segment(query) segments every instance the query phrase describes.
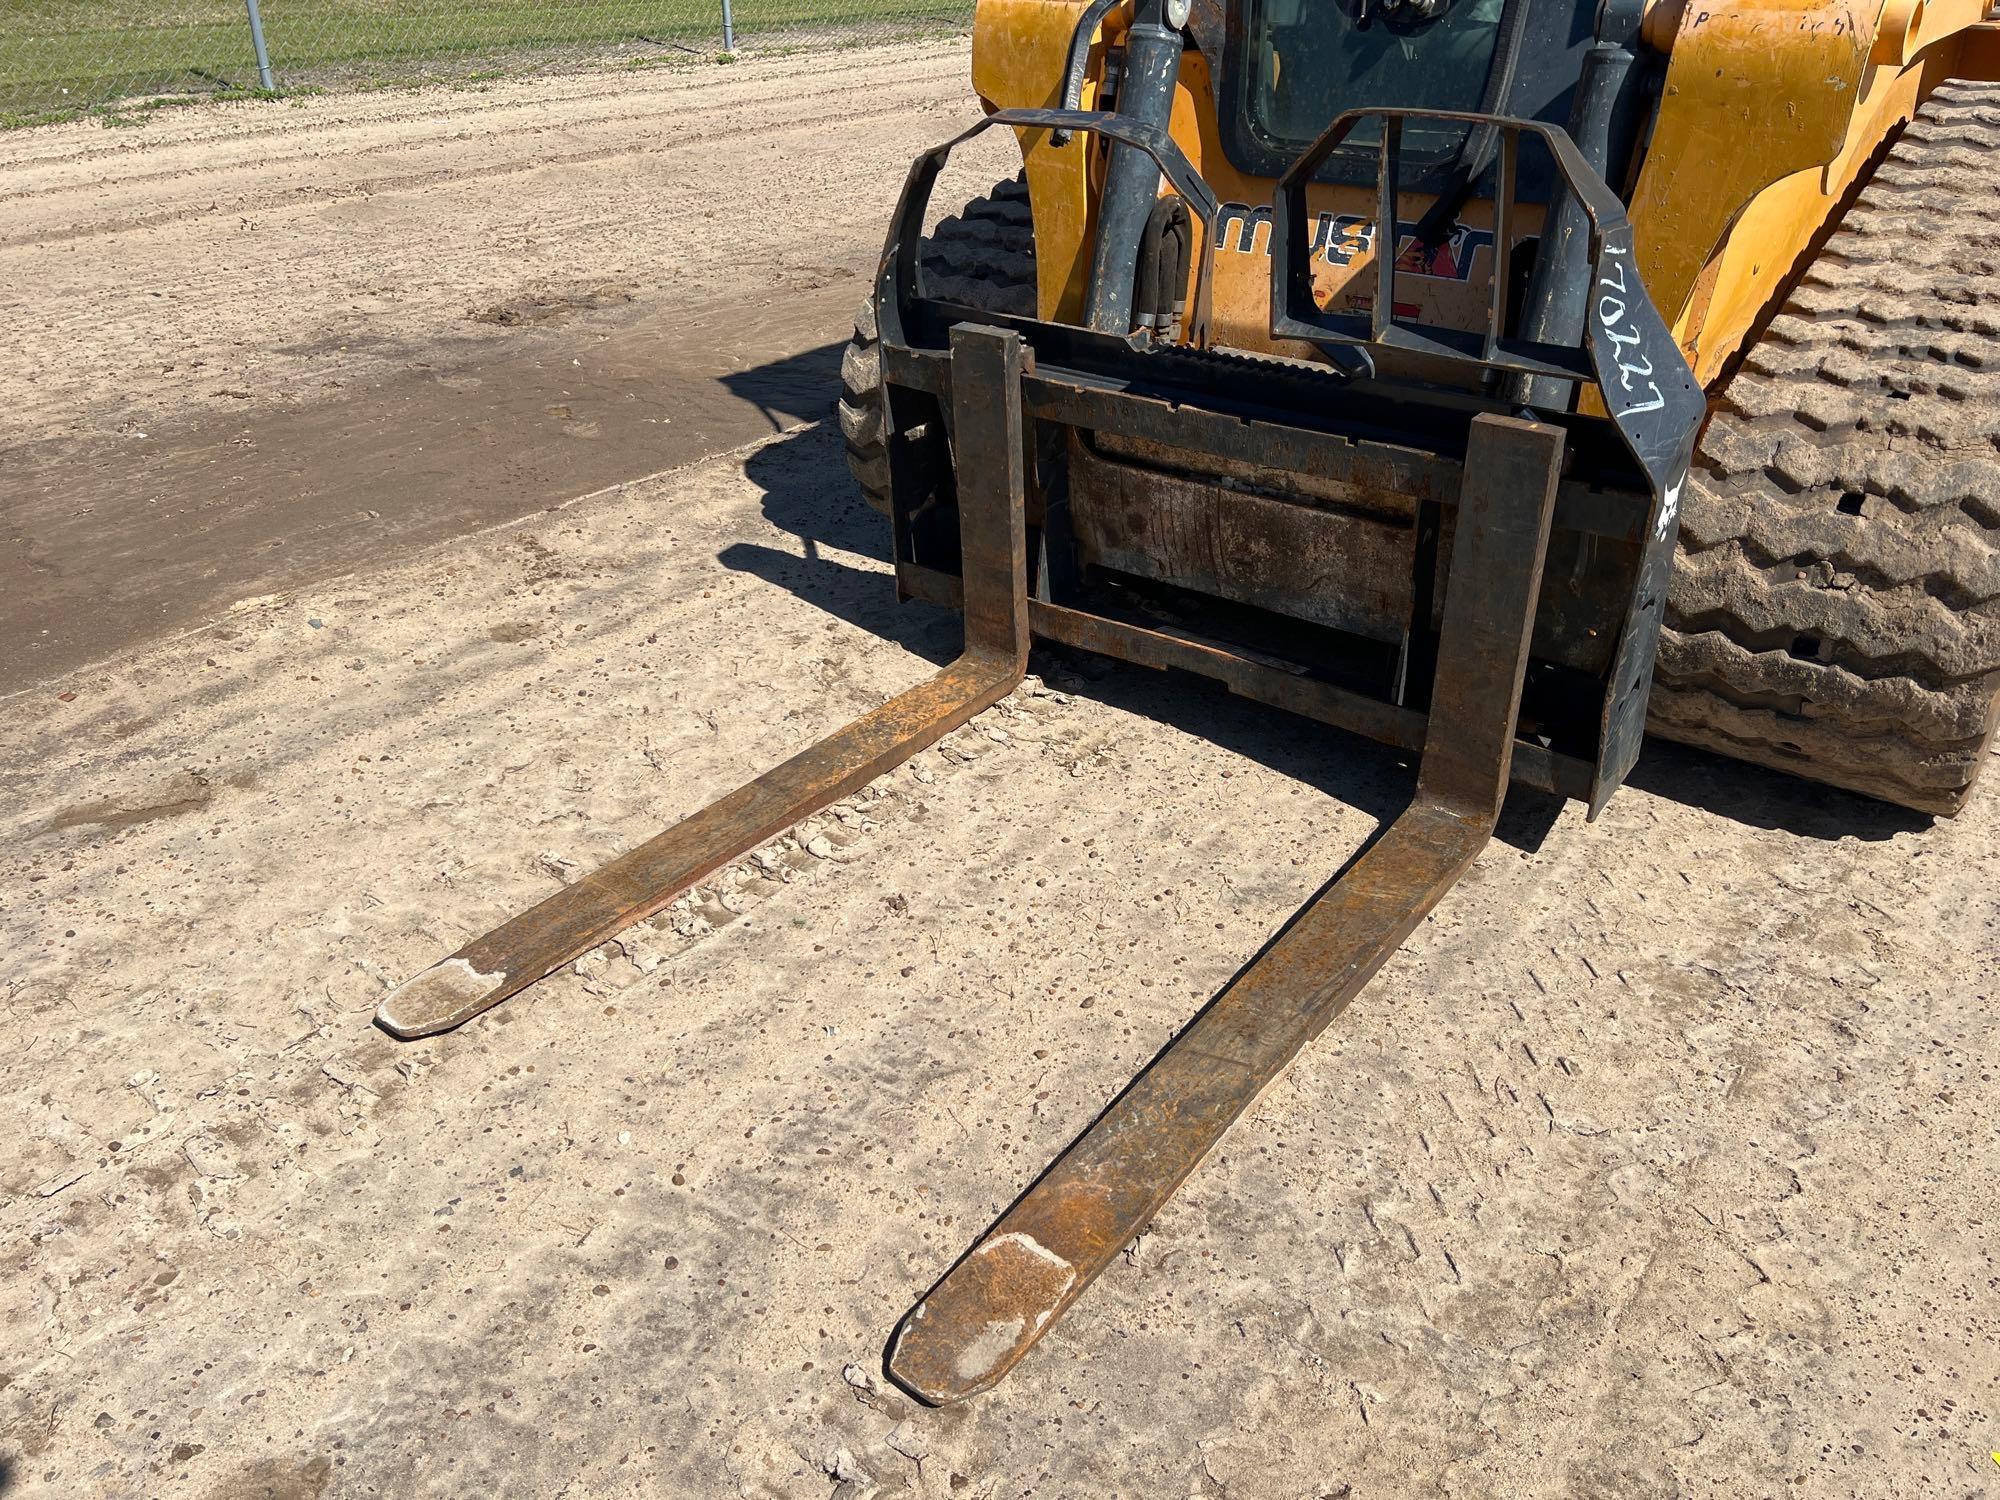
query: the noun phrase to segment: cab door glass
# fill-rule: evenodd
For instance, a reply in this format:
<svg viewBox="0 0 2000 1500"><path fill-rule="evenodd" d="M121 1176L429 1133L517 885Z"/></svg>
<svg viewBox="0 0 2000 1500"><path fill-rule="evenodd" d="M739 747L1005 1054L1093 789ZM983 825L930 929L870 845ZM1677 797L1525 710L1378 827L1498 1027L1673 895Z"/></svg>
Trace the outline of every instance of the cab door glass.
<svg viewBox="0 0 2000 1500"><path fill-rule="evenodd" d="M1476 111L1483 105L1498 40L1504 0L1252 0L1246 52L1249 125L1263 143L1295 153L1316 138L1341 111L1371 106ZM1452 122L1408 121L1403 148L1413 168L1442 159L1456 151L1468 128ZM1347 138L1354 147L1372 146L1379 139L1379 126L1367 122Z"/></svg>

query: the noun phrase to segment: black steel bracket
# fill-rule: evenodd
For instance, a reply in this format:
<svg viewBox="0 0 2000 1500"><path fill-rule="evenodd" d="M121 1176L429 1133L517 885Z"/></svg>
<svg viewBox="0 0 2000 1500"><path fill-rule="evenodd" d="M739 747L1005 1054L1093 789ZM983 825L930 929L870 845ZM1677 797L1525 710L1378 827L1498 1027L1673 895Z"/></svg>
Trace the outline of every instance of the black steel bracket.
<svg viewBox="0 0 2000 1500"><path fill-rule="evenodd" d="M917 264L927 209L938 177L955 148L992 128L1041 129L1091 133L1135 147L1150 157L1202 226L1202 253L1188 334L1198 348L1208 342L1214 229L1219 201L1167 130L1111 112L1020 108L998 110L914 160L894 214L877 275L877 309L884 344L902 343L909 300L917 295ZM1012 322L973 308L966 311L977 322L1012 327Z"/></svg>
<svg viewBox="0 0 2000 1500"><path fill-rule="evenodd" d="M1592 383L1602 392L1608 414L1659 497L1679 488L1705 408L1705 398L1689 366L1643 286L1633 254L1633 233L1624 207L1560 127L1543 122L1467 112L1371 108L1346 111L1287 169L1276 187L1272 225L1272 334L1323 348L1359 346L1477 364L1491 370ZM1411 119L1493 126L1502 133L1495 194L1494 263L1489 320L1483 333L1399 318L1394 311L1399 156L1403 124ZM1504 331L1511 237L1508 225L1523 133L1541 141L1590 221L1593 298L1580 347L1507 337ZM1323 310L1313 293L1311 261L1316 247L1308 232L1307 187L1334 150L1368 119L1381 122L1374 294L1368 313Z"/></svg>
<svg viewBox="0 0 2000 1500"><path fill-rule="evenodd" d="M1066 110L1080 110L1083 86L1092 41L1111 11L1127 0L1092 0L1079 18L1072 34L1066 62L1060 107ZM1069 127L1058 127L1051 131L1050 143L1059 147L1067 144L1075 133Z"/></svg>

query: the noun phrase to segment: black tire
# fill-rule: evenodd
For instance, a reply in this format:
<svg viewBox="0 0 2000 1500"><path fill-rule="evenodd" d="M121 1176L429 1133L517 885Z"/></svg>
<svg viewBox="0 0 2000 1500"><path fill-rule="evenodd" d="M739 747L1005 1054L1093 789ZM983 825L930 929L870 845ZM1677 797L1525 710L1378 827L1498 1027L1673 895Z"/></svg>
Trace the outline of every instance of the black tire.
<svg viewBox="0 0 2000 1500"><path fill-rule="evenodd" d="M1036 277L1032 223L1026 182L1020 178L999 184L938 224L925 241L919 259L919 284L925 295L947 298L983 310L1033 316L1036 310ZM838 419L845 440L849 467L866 500L885 515L889 509L887 459L882 430L881 375L875 303L871 294L858 310L853 337L843 357Z"/></svg>
<svg viewBox="0 0 2000 1500"><path fill-rule="evenodd" d="M1939 815L1960 810L1986 756L2000 706L2000 84L1955 83L1942 86L1916 115L1721 396L1691 473L1650 712L1653 733Z"/></svg>

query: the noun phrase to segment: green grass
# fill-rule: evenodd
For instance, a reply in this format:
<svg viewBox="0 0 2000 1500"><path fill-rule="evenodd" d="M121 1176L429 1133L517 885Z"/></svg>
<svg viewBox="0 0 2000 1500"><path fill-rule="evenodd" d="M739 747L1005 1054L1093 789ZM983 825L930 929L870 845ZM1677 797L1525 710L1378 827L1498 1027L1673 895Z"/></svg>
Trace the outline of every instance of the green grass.
<svg viewBox="0 0 2000 1500"><path fill-rule="evenodd" d="M640 48L713 54L721 48L720 0L260 0L267 45L279 89L331 79L383 78L433 65L462 67L470 60L538 61L568 52ZM78 113L99 102L140 93L163 95L243 94L259 83L243 4L238 0L0 0L0 123L17 124ZM738 47L754 47L765 34L817 30L898 33L964 24L972 0L734 0Z"/></svg>
<svg viewBox="0 0 2000 1500"><path fill-rule="evenodd" d="M212 102L301 98L325 92L317 87L306 87L289 91L268 91L261 88L241 89L230 85L199 94L169 94L146 97L131 93L115 99L71 103L43 109L0 109L0 130L20 129L92 117L108 128L139 128L162 111L190 107Z"/></svg>

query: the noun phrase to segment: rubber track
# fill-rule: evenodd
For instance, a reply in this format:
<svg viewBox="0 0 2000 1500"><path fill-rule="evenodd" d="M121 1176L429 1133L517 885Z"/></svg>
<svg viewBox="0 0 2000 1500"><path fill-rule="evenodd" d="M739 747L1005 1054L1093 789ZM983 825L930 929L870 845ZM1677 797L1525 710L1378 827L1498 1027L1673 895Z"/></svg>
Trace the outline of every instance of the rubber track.
<svg viewBox="0 0 2000 1500"><path fill-rule="evenodd" d="M938 224L924 242L919 258L920 290L927 296L946 298L985 310L1033 316L1036 310L1036 278L1032 221L1025 181L1019 178L999 184ZM878 333L874 300L871 294L857 312L853 337L843 356L838 418L845 442L850 470L868 502L883 513L888 511L887 455L883 440Z"/></svg>
<svg viewBox="0 0 2000 1500"><path fill-rule="evenodd" d="M2000 84L1947 83L1920 109L1724 392L1699 450L1689 487L1648 725L1655 733L1934 813L1957 812L1985 759L2000 696Z"/></svg>

